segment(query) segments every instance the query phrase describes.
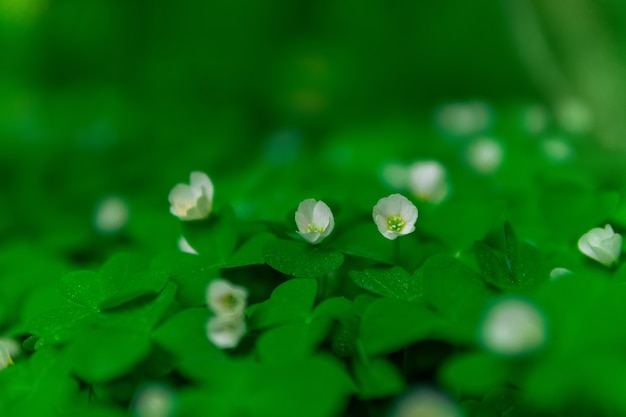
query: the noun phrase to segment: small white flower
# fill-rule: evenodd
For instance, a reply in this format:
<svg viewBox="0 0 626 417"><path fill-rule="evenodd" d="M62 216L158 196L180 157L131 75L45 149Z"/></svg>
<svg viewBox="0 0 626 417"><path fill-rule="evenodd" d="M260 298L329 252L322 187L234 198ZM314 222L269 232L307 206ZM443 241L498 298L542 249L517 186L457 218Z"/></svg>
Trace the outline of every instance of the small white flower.
<svg viewBox="0 0 626 417"><path fill-rule="evenodd" d="M506 355L518 355L532 351L543 345L546 339L546 328L544 318L536 308L528 302L521 299L510 298L502 300L491 306L487 312L480 331L480 341L485 348L495 353Z"/></svg>
<svg viewBox="0 0 626 417"><path fill-rule="evenodd" d="M184 184L177 184L171 191L169 195L170 209L171 213L183 220L195 220L205 218L212 212L214 188L208 176L204 173L195 171L190 174L190 185Z"/></svg>
<svg viewBox="0 0 626 417"><path fill-rule="evenodd" d="M188 254L198 255L198 253L188 242L182 235L178 240L177 245L179 250L184 253L190 253Z"/></svg>
<svg viewBox="0 0 626 417"><path fill-rule="evenodd" d="M118 232L124 228L128 222L129 214L128 206L124 200L118 197L108 197L99 202L96 208L94 218L94 224L97 231L102 234L113 234Z"/></svg>
<svg viewBox="0 0 626 417"><path fill-rule="evenodd" d="M446 170L444 166L438 162L434 161L418 161L411 165L409 169L409 186L412 193L416 198L436 204L444 200L448 194L449 188Z"/></svg>
<svg viewBox="0 0 626 417"><path fill-rule="evenodd" d="M457 136L468 136L478 134L486 130L492 122L492 112L490 107L487 103L480 101L470 101L468 102L449 103L437 109L435 116L435 121L438 127L446 133Z"/></svg>
<svg viewBox="0 0 626 417"><path fill-rule="evenodd" d="M236 347L246 332L246 325L242 316L214 316L209 319L206 330L208 339L217 347L223 349L227 349Z"/></svg>
<svg viewBox="0 0 626 417"><path fill-rule="evenodd" d="M133 401L133 416L138 417L170 417L174 415L175 403L175 398L173 390L166 386L158 384L153 384L142 387L137 393Z"/></svg>
<svg viewBox="0 0 626 417"><path fill-rule="evenodd" d="M235 285L224 279L215 279L208 285L206 295L208 307L218 316L243 316L246 307L248 292L246 288Z"/></svg>
<svg viewBox="0 0 626 417"><path fill-rule="evenodd" d="M593 228L582 236L578 241L578 248L582 253L606 266L609 266L616 262L620 256L622 244L622 235L613 232L611 225L607 224L604 229L600 228Z"/></svg>
<svg viewBox="0 0 626 417"><path fill-rule="evenodd" d="M470 165L477 171L484 174L488 174L496 171L500 166L503 160L504 152L502 145L496 140L488 138L480 138L472 143L468 148L467 153L467 158Z"/></svg>
<svg viewBox="0 0 626 417"><path fill-rule="evenodd" d="M19 344L15 340L8 338L0 338L0 370L1 370L13 364L12 358L18 355L20 350Z"/></svg>
<svg viewBox="0 0 626 417"><path fill-rule="evenodd" d="M428 387L420 387L407 393L400 398L390 414L393 417L416 417L420 416L435 417L462 417L463 414L458 406L448 397L440 392Z"/></svg>
<svg viewBox="0 0 626 417"><path fill-rule="evenodd" d="M373 212L373 219L377 226L380 233L387 239L394 240L399 236L409 234L415 230L415 225L418 215L418 209L407 198L399 194L392 194L390 196L380 199L374 207Z"/></svg>
<svg viewBox="0 0 626 417"><path fill-rule="evenodd" d="M329 207L322 201L317 201L313 199L307 199L300 203L295 214L295 221L298 229L297 233L307 241L313 244L319 243L331 233L334 227L334 217Z"/></svg>

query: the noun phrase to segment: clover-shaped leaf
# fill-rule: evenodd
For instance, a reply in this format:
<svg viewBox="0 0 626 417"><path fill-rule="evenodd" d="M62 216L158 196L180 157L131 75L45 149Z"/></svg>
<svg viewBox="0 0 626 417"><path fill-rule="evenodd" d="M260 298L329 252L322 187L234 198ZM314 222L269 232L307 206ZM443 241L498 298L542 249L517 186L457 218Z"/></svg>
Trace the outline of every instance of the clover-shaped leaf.
<svg viewBox="0 0 626 417"><path fill-rule="evenodd" d="M59 291L67 300L84 307L96 310L105 310L122 304L144 295L157 293L166 285L168 278L167 274L161 271L143 271L141 261L127 254L122 253L114 256L103 265L99 272L85 271L72 272L62 277L58 285Z"/></svg>
<svg viewBox="0 0 626 417"><path fill-rule="evenodd" d="M250 307L249 311L250 315L250 324L251 328L259 329L281 324L303 321L310 316L317 294L317 281L313 279L291 279L277 287L272 293L270 299Z"/></svg>
<svg viewBox="0 0 626 417"><path fill-rule="evenodd" d="M354 270L350 272L350 276L356 285L367 290L379 295L406 301L415 301L421 298L423 294L423 290L420 286L420 282L402 268L396 266L391 268L385 267L369 268L362 271Z"/></svg>
<svg viewBox="0 0 626 417"><path fill-rule="evenodd" d="M301 278L316 278L336 270L344 263L344 257L342 253L315 246L302 242L278 239L270 241L263 246L263 256L268 265L280 272L289 275Z"/></svg>

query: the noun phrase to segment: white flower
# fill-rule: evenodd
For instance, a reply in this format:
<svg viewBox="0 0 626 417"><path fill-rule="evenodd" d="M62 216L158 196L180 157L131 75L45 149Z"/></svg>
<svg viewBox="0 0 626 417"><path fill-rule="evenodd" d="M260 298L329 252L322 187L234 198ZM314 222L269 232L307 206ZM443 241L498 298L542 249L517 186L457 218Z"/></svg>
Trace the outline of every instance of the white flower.
<svg viewBox="0 0 626 417"><path fill-rule="evenodd" d="M462 417L463 414L458 406L449 398L440 392L428 387L420 387L407 393L397 402L390 415L393 417L416 417L420 416L431 417Z"/></svg>
<svg viewBox="0 0 626 417"><path fill-rule="evenodd" d="M95 229L102 234L113 234L118 232L126 226L129 216L129 210L125 201L118 197L108 197L103 200L97 205L94 218Z"/></svg>
<svg viewBox="0 0 626 417"><path fill-rule="evenodd" d="M457 136L468 136L477 134L486 130L492 122L492 112L490 107L487 103L479 101L470 101L466 102L450 103L443 106L438 109L435 115L435 121L439 128L446 133Z"/></svg>
<svg viewBox="0 0 626 417"><path fill-rule="evenodd" d="M0 370L1 370L13 364L12 357L18 356L20 349L19 344L15 340L8 338L0 338Z"/></svg>
<svg viewBox="0 0 626 417"><path fill-rule="evenodd" d="M467 153L467 159L471 166L477 171L484 174L495 172L501 164L504 152L501 143L495 140L488 138L480 138L472 143L468 148Z"/></svg>
<svg viewBox="0 0 626 417"><path fill-rule="evenodd" d="M418 161L411 165L409 169L409 186L412 193L416 198L436 204L442 202L448 194L449 188L447 178L446 170L444 166L438 162L434 161Z"/></svg>
<svg viewBox="0 0 626 417"><path fill-rule="evenodd" d="M170 209L171 213L183 220L195 220L207 217L212 211L214 188L212 182L206 174L201 172L192 172L190 176L190 185L184 184L177 184L172 190L169 195Z"/></svg>
<svg viewBox="0 0 626 417"><path fill-rule="evenodd" d="M184 253L190 253L188 254L198 255L198 253L188 242L182 235L178 240L177 245L179 250Z"/></svg>
<svg viewBox="0 0 626 417"><path fill-rule="evenodd" d="M246 306L248 292L246 288L235 285L224 279L215 279L208 285L206 295L208 307L218 316L243 316Z"/></svg>
<svg viewBox="0 0 626 417"><path fill-rule="evenodd" d="M153 384L142 387L137 393L133 401L133 416L138 417L169 417L174 415L175 403L175 399L173 390L166 386L158 384Z"/></svg>
<svg viewBox="0 0 626 417"><path fill-rule="evenodd" d="M380 199L374 207L373 212L373 219L377 226L380 233L387 239L394 240L399 236L409 234L415 230L415 225L418 215L418 210L407 198L399 194L392 194L390 196Z"/></svg>
<svg viewBox="0 0 626 417"><path fill-rule="evenodd" d="M480 333L480 341L485 348L495 353L506 355L519 355L537 349L546 341L546 331L544 318L536 308L528 302L521 299L509 298L498 302L490 307L483 321Z"/></svg>
<svg viewBox="0 0 626 417"><path fill-rule="evenodd" d="M217 347L223 349L227 349L236 347L241 339L246 334L246 325L242 316L214 316L209 319L206 330L208 339Z"/></svg>
<svg viewBox="0 0 626 417"><path fill-rule="evenodd" d="M319 243L332 232L334 225L334 217L329 207L322 201L317 201L313 199L307 199L300 203L295 214L295 221L298 229L297 233L310 243L315 244Z"/></svg>
<svg viewBox="0 0 626 417"><path fill-rule="evenodd" d="M578 241L578 248L582 253L606 266L609 266L617 261L621 253L622 239L621 235L614 233L611 225L607 224L604 229L600 228L594 228L582 236Z"/></svg>

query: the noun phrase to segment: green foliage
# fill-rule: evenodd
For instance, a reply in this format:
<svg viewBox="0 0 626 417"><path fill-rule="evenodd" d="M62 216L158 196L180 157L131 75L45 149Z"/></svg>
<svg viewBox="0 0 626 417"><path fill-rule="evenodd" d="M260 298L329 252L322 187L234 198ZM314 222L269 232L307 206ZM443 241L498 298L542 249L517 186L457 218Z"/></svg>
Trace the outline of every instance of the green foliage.
<svg viewBox="0 0 626 417"><path fill-rule="evenodd" d="M626 416L626 265L624 255L608 268L579 252L576 241L592 228L611 224L617 233L626 234L626 180L621 139L622 89L601 65L569 68L569 61L620 63L620 58L608 59L593 45L563 47L572 27L604 28L597 38L623 37L622 25L585 24L584 17L623 16L624 7L615 0L601 2L606 12L561 16L559 7L532 1L535 13L502 13L499 2L361 2L183 2L174 6L157 2L24 0L0 2L0 43L3 55L0 82L0 177L3 183L0 211L0 416L179 417L204 415L223 417L395 417L398 408L422 389L468 416ZM552 83L522 70L510 32L518 32L559 20L545 31L559 71L571 78ZM215 187L213 210L205 219L182 221L168 212L168 192L196 170L208 173ZM242 335L235 347L220 347L209 328L217 322L227 334L235 325L208 305L207 288L219 278L246 289L246 308L235 313ZM380 234L371 216L376 201L393 193L404 194L420 212L413 233L389 241ZM313 246L295 232L294 211L308 197L325 201L334 213L334 231ZM446 171L446 195L440 200L416 188L410 169L417 161L438 161ZM474 145L491 138L502 160L490 168L475 161ZM148 414L141 404L154 385L168 394L162 413ZM539 317L540 329L522 311L496 316L504 301L519 302ZM573 112L561 100L570 95L580 100ZM566 268L572 273L550 277L553 268ZM558 86L550 91L536 91L536 85ZM617 142L606 141L607 132L621 137ZM601 59L587 60L588 49Z"/></svg>

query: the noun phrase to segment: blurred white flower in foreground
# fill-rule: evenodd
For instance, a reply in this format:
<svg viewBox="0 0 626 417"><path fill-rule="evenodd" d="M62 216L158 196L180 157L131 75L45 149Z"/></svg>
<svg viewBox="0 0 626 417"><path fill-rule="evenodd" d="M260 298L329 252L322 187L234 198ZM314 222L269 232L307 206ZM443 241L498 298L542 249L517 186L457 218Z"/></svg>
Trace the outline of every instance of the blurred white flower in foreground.
<svg viewBox="0 0 626 417"><path fill-rule="evenodd" d="M14 340L9 338L0 338L0 371L8 366L13 364L12 358L17 356L20 351L20 347L18 343Z"/></svg>
<svg viewBox="0 0 626 417"><path fill-rule="evenodd" d="M247 289L243 287L235 285L224 279L215 279L208 285L206 296L208 306L217 316L242 316L245 311L248 293Z"/></svg>
<svg viewBox="0 0 626 417"><path fill-rule="evenodd" d="M322 201L317 201L313 199L306 199L300 203L295 214L295 221L298 229L297 233L307 241L313 244L319 243L331 233L334 227L334 217L329 207Z"/></svg>
<svg viewBox="0 0 626 417"><path fill-rule="evenodd" d="M488 138L480 138L469 145L467 152L467 158L470 165L477 171L484 174L494 173L500 166L503 160L504 152L502 145L496 140Z"/></svg>
<svg viewBox="0 0 626 417"><path fill-rule="evenodd" d="M443 131L452 135L462 136L466 136L478 134L486 130L492 122L491 110L488 104L480 101L471 101L467 102L451 103L439 108L436 112L435 118L437 126Z"/></svg>
<svg viewBox="0 0 626 417"><path fill-rule="evenodd" d="M198 253L188 242L182 235L177 242L178 248L181 252L192 254L194 255L198 255Z"/></svg>
<svg viewBox="0 0 626 417"><path fill-rule="evenodd" d="M407 235L415 230L415 223L418 217L418 209L407 198L399 194L393 194L379 200L373 209L373 219L377 226L380 233L387 239L393 240L402 235Z"/></svg>
<svg viewBox="0 0 626 417"><path fill-rule="evenodd" d="M175 401L174 392L169 388L165 386L157 384L154 384L143 387L137 392L133 401L133 416L138 417L170 417L174 415Z"/></svg>
<svg viewBox="0 0 626 417"><path fill-rule="evenodd" d="M430 161L418 161L411 165L409 169L409 185L411 193L418 199L436 204L444 200L448 194L449 190L446 169L441 163L432 160Z"/></svg>
<svg viewBox="0 0 626 417"><path fill-rule="evenodd" d="M609 266L618 261L621 251L622 243L622 236L614 232L611 225L607 224L604 228L593 228L582 236L578 241L578 248L582 253L606 266Z"/></svg>
<svg viewBox="0 0 626 417"><path fill-rule="evenodd" d="M462 417L463 414L457 405L451 401L448 397L433 389L432 388L418 388L405 394L398 402L390 415L393 417Z"/></svg>
<svg viewBox="0 0 626 417"><path fill-rule="evenodd" d="M236 347L241 339L246 334L246 326L245 322L241 316L215 316L210 318L207 324L207 337L216 347L223 349L227 349Z"/></svg>
<svg viewBox="0 0 626 417"><path fill-rule="evenodd" d="M170 212L182 220L196 220L206 218L212 212L214 188L212 183L208 176L204 173L195 171L190 174L190 185L184 184L177 184L171 191L169 195L169 201L171 205Z"/></svg>
<svg viewBox="0 0 626 417"><path fill-rule="evenodd" d="M248 291L243 287L235 285L224 279L214 279L207 288L206 297L208 308L216 314L208 320L206 330L207 338L217 347L223 349L235 348L246 332L246 325L244 315L247 301Z"/></svg>
<svg viewBox="0 0 626 417"><path fill-rule="evenodd" d="M126 226L129 216L129 211L127 203L122 199L118 197L108 197L99 202L96 208L94 218L94 223L96 230L102 234L113 234L118 232Z"/></svg>
<svg viewBox="0 0 626 417"><path fill-rule="evenodd" d="M498 301L489 307L482 323L479 336L481 344L488 350L498 354L507 355L518 355L532 351L543 345L546 339L546 328L544 319L541 313L530 303L521 299L509 298Z"/></svg>

